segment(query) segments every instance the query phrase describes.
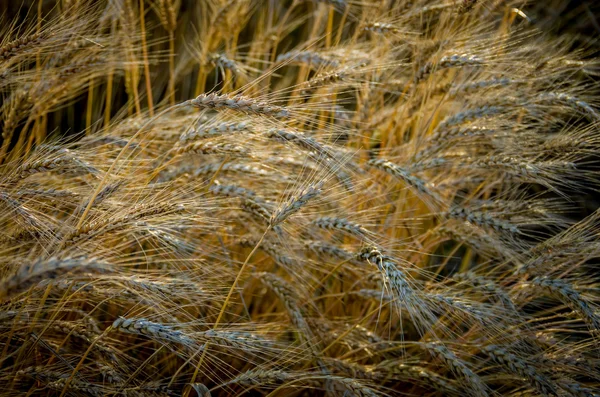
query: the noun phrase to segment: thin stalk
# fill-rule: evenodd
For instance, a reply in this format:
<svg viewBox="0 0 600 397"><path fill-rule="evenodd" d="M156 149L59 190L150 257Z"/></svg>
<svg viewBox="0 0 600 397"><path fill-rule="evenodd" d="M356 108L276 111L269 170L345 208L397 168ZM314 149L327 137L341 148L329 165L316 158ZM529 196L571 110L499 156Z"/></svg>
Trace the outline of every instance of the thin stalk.
<svg viewBox="0 0 600 397"><path fill-rule="evenodd" d="M169 74L168 93L171 106L175 104L175 41L174 32L171 30L169 30Z"/></svg>
<svg viewBox="0 0 600 397"><path fill-rule="evenodd" d="M150 75L146 37L145 19L144 0L139 0L140 20L140 24L142 44L142 49L144 68L145 80L149 113L151 117L154 116L153 101L152 88L151 84ZM170 104L174 106L174 101ZM171 57L170 60L171 63Z"/></svg>
<svg viewBox="0 0 600 397"><path fill-rule="evenodd" d="M93 100L94 96L94 82L93 79L90 83L88 94L87 102L86 117L86 134L90 134L91 133L90 129L92 120Z"/></svg>
<svg viewBox="0 0 600 397"><path fill-rule="evenodd" d="M253 249L247 257L230 288L228 293L213 327L213 331L218 327L235 288L241 277L247 265L252 257L256 252L262 243L267 233L272 229L269 225ZM190 383L194 383L198 374L199 370L202 365L205 356L208 349L210 345L210 340L205 345L202 355L197 365L191 380L190 379Z"/></svg>

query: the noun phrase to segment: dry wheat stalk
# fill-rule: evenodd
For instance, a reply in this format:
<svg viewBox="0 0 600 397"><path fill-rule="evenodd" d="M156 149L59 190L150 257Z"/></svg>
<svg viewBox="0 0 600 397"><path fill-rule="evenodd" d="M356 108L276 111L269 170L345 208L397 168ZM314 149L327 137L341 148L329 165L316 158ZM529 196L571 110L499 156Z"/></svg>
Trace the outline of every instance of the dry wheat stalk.
<svg viewBox="0 0 600 397"><path fill-rule="evenodd" d="M287 2L243 0L43 0L25 0L20 7L0 5L0 133L0 365L1 395L98 396L297 395L596 395L600 379L597 259L600 255L600 213L591 197L600 185L596 164L600 145L596 58L576 42L541 34L535 6L512 1L299 0Z"/></svg>

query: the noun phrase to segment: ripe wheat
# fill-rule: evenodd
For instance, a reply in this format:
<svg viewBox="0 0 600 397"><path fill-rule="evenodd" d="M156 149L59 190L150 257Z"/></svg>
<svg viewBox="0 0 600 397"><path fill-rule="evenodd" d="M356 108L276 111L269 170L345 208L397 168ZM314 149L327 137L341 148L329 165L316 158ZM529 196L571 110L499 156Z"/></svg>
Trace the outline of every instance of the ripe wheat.
<svg viewBox="0 0 600 397"><path fill-rule="evenodd" d="M232 395L431 396L600 395L600 301L598 267L600 255L600 212L593 198L599 190L600 110L598 60L577 41L544 34L534 9L521 1L289 0L24 0L19 13L10 1L0 6L0 359L1 396L228 396Z"/></svg>

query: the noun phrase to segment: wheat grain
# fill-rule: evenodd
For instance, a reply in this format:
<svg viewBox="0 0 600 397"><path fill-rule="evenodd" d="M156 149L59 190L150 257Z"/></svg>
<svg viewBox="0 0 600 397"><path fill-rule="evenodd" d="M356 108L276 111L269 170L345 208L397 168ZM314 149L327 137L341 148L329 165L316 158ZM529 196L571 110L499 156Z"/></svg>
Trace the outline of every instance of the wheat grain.
<svg viewBox="0 0 600 397"><path fill-rule="evenodd" d="M454 55L445 56L440 59L439 62L431 62L426 64L419 70L415 76L414 81L415 85L429 76L435 71L451 68L456 68L466 66L481 66L485 62L479 57L474 55L462 54L452 54Z"/></svg>
<svg viewBox="0 0 600 397"><path fill-rule="evenodd" d="M402 180L415 189L420 193L422 193L438 202L442 202L442 200L438 193L430 189L426 181L416 177L408 171L397 165L385 159L380 159L376 160L370 160L369 165L382 170Z"/></svg>
<svg viewBox="0 0 600 397"><path fill-rule="evenodd" d="M112 327L113 329L133 334L144 335L154 338L160 341L165 341L177 343L185 346L192 347L196 345L195 341L190 337L180 331L174 330L170 327L162 324L152 322L145 319L129 319L122 317L120 317L113 322Z"/></svg>
<svg viewBox="0 0 600 397"><path fill-rule="evenodd" d="M553 279L541 277L536 277L531 282L532 285L545 289L553 296L559 299L574 310L583 315L584 319L594 331L600 330L600 319L592 307L570 284L562 280Z"/></svg>
<svg viewBox="0 0 600 397"><path fill-rule="evenodd" d="M519 233L518 227L507 222L495 218L488 213L477 211L472 211L463 207L453 207L447 214L448 217L458 219L465 220L473 224L486 228L490 228L497 231L502 232Z"/></svg>
<svg viewBox="0 0 600 397"><path fill-rule="evenodd" d="M464 362L457 357L454 353L445 346L440 343L432 342L424 345L425 348L433 355L441 360L454 372L455 372L464 378L468 383L471 388L471 391L477 395L482 396L487 396L488 393L483 382L471 369L466 366Z"/></svg>
<svg viewBox="0 0 600 397"><path fill-rule="evenodd" d="M503 365L516 374L524 377L530 380L530 381L541 394L545 396L554 395L558 395L556 390L550 382L540 374L536 370L534 367L528 364L503 348L495 345L490 345L483 348L483 351L487 353L491 358Z"/></svg>
<svg viewBox="0 0 600 397"><path fill-rule="evenodd" d="M15 274L9 277L3 279L0 283L0 299L5 300L9 299L14 296L29 289L43 280L55 279L69 273L74 274L87 272L94 273L102 272L110 270L111 266L105 263L98 261L93 258L65 258L61 259L53 257L47 260L41 260L20 266Z"/></svg>
<svg viewBox="0 0 600 397"><path fill-rule="evenodd" d="M322 190L322 183L316 183L310 185L291 197L279 206L278 207L269 218L269 224L272 228L282 223L293 214L299 211L312 200L320 195Z"/></svg>
<svg viewBox="0 0 600 397"><path fill-rule="evenodd" d="M382 273L394 292L394 293L400 300L400 302L413 300L412 299L413 292L404 273L398 268L391 258L384 255L375 247L365 247L357 256L359 259L364 260L376 265L379 271Z"/></svg>
<svg viewBox="0 0 600 397"><path fill-rule="evenodd" d="M247 98L240 95L233 96L212 93L208 94L202 94L190 101L191 105L197 108L204 108L220 110L223 109L229 109L248 114L278 117L289 117L290 113L288 109L261 101L256 100L251 98Z"/></svg>
<svg viewBox="0 0 600 397"><path fill-rule="evenodd" d="M195 154L206 154L204 155L217 154L221 155L224 154L235 156L244 156L248 155L249 151L248 149L238 145L226 143L217 143L209 141L200 142L192 143L182 147L177 148L174 152L178 155L190 153Z"/></svg>
<svg viewBox="0 0 600 397"><path fill-rule="evenodd" d="M338 230L343 231L349 234L361 237L368 233L364 227L357 223L346 220L348 219L329 217L322 217L315 219L312 223L316 226L323 229L332 230Z"/></svg>

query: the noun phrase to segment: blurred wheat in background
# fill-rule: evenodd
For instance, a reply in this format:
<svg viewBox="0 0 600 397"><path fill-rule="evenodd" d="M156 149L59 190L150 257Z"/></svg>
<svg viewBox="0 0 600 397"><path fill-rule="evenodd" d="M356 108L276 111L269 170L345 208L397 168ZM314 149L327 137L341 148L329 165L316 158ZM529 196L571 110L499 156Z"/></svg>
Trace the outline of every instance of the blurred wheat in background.
<svg viewBox="0 0 600 397"><path fill-rule="evenodd" d="M600 213L593 198L599 188L600 118L599 66L593 41L545 33L536 10L516 0L281 0L32 0L4 3L0 20L0 376L0 396L311 396L592 396L600 394L600 273Z"/></svg>

